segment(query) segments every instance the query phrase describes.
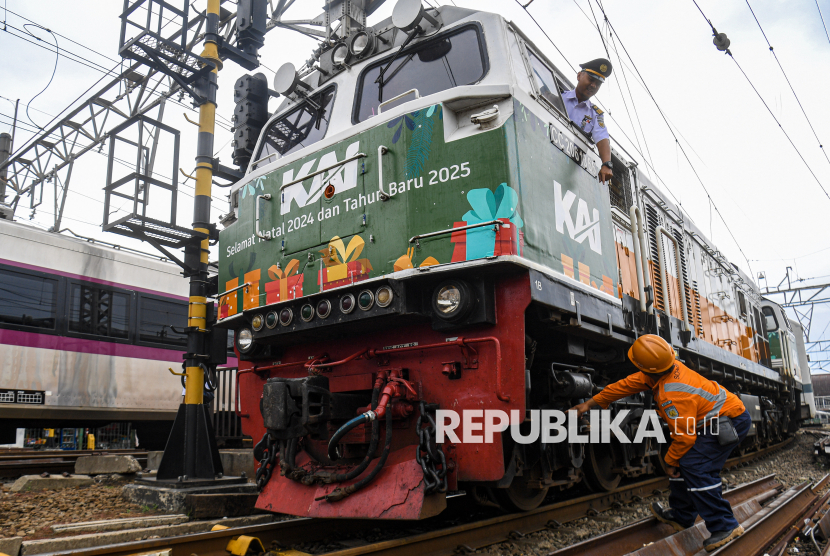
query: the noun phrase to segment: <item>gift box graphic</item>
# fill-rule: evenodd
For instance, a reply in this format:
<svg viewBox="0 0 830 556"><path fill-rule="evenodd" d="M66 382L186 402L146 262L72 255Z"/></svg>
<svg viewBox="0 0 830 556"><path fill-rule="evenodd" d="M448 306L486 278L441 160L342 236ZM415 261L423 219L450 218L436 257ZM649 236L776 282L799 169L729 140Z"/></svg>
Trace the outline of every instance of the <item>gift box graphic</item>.
<svg viewBox="0 0 830 556"><path fill-rule="evenodd" d="M499 226L486 226L453 232L450 240L455 244L452 258L453 262L503 255L523 253L523 234L520 230L523 226L523 221L516 211L518 207L518 194L505 183L501 183L495 193L486 188L472 190L466 195L472 209L462 217L463 222L454 222L454 229L495 220L504 223Z"/></svg>
<svg viewBox="0 0 830 556"><path fill-rule="evenodd" d="M360 259L359 257L365 245L364 239L357 235L352 238L346 247L341 237L336 236L330 241L328 247L320 251L323 255L322 259L324 266L320 271L317 283L322 285L323 291L367 279L372 268L370 261L366 258Z"/></svg>
<svg viewBox="0 0 830 556"><path fill-rule="evenodd" d="M284 270L275 265L271 266L268 270L268 274L272 281L265 284L266 298L266 303L270 304L297 298L303 296L303 274L298 273L299 267L299 261L293 258L286 266Z"/></svg>

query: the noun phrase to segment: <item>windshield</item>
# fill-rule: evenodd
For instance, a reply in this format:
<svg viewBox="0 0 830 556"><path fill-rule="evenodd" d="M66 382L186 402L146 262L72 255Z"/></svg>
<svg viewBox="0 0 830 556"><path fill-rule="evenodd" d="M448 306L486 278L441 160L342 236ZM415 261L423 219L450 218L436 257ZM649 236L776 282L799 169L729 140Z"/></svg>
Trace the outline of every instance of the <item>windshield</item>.
<svg viewBox="0 0 830 556"><path fill-rule="evenodd" d="M382 89L377 81L380 71L388 65L391 58L387 58L371 67L362 74L358 87L358 102L356 108L355 120L359 122L378 114L378 106L384 101L416 88L421 96L425 96L458 86L469 85L477 82L486 74L486 63L484 51L477 28L467 27L461 31L434 39L401 52L384 74ZM401 101L411 100L410 96ZM383 106L387 109L392 106Z"/></svg>
<svg viewBox="0 0 830 556"><path fill-rule="evenodd" d="M563 101L559 93L556 79L552 70L546 66L538 56L533 52L529 50L529 57L532 69L533 75L540 93L543 98L565 115L565 109Z"/></svg>
<svg viewBox="0 0 830 556"><path fill-rule="evenodd" d="M778 323L773 309L768 306L764 306L762 309L765 319L765 328L767 332L772 332L778 330Z"/></svg>
<svg viewBox="0 0 830 556"><path fill-rule="evenodd" d="M265 132L260 150L254 160L261 164L267 164L282 156L308 146L321 140L325 135L330 121L334 95L334 87L330 87L306 99L298 107L271 123ZM253 169L258 166L255 162Z"/></svg>

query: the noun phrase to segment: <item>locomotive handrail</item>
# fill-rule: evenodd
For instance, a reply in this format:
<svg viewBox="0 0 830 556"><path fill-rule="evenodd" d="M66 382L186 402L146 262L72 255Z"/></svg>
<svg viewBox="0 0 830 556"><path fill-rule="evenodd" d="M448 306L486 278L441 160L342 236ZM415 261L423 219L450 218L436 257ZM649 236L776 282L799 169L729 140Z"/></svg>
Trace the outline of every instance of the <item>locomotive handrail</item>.
<svg viewBox="0 0 830 556"><path fill-rule="evenodd" d="M481 227L493 225L498 227L507 224L499 220L493 220L491 221L483 222L475 224L438 231L414 236L410 238L409 243L416 242L416 246L420 247L419 240L422 239L455 232Z"/></svg>
<svg viewBox="0 0 830 556"><path fill-rule="evenodd" d="M217 295L220 297L227 295L236 291L240 289L249 287L252 284L249 282L247 282L241 285L230 289Z"/></svg>
<svg viewBox="0 0 830 556"><path fill-rule="evenodd" d="M255 231L257 236L262 239L267 240L265 241L272 239L270 232L262 233L259 228L260 224L260 203L259 205L260 199L265 199L266 201L270 201L272 195L268 194L258 195L255 202Z"/></svg>
<svg viewBox="0 0 830 556"><path fill-rule="evenodd" d="M338 167L343 166L347 163L358 159L368 157L365 153L360 152L355 155L335 164L329 166L318 170L307 175L287 183L280 186L280 191L286 188L306 180L324 172L331 170Z"/></svg>
<svg viewBox="0 0 830 556"><path fill-rule="evenodd" d="M380 197L382 201L386 201L392 197L386 193L383 188L383 169L382 158L385 153L388 152L388 148L383 145L378 145L378 186Z"/></svg>
<svg viewBox="0 0 830 556"><path fill-rule="evenodd" d="M677 240L662 226L656 227L656 234L659 242L658 249L661 279L664 279L666 284L668 283L668 271L666 268L662 246L662 243L659 238L664 235L674 244L676 268L680 287L679 294L681 301L683 320L687 326L691 326L688 316L685 287L686 287L685 280L682 272L680 246ZM668 297L668 288L665 295Z"/></svg>

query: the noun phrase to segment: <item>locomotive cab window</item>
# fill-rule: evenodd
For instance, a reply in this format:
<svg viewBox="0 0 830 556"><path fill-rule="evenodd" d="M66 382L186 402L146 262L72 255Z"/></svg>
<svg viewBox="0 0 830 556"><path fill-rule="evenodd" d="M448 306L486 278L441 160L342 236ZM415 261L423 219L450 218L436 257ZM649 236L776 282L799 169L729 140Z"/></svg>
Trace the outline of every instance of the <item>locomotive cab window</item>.
<svg viewBox="0 0 830 556"><path fill-rule="evenodd" d="M325 135L330 121L335 93L335 88L331 86L302 101L298 106L270 124L265 131L259 152L254 159L266 164L273 162L280 157L320 141ZM269 158L261 160L270 155L274 155ZM256 163L253 168L257 167Z"/></svg>
<svg viewBox="0 0 830 556"><path fill-rule="evenodd" d="M379 113L378 107L383 102L414 89L423 97L455 87L475 84L483 78L487 71L487 61L484 46L477 26L470 26L454 32L437 37L416 45L374 64L362 73L358 82L357 99L353 119L355 123L363 121ZM379 78L381 70L388 65L381 82ZM408 95L401 103L412 99ZM387 105L383 108L387 110L394 105Z"/></svg>
<svg viewBox="0 0 830 556"><path fill-rule="evenodd" d="M528 55L533 81L541 98L562 114L566 115L565 107L560 92L559 83L554 73L533 51L528 48Z"/></svg>
<svg viewBox="0 0 830 556"><path fill-rule="evenodd" d="M114 338L128 339L129 332L130 295L88 285L72 284L70 288L70 307L68 323L68 331L77 333Z"/></svg>
<svg viewBox="0 0 830 556"><path fill-rule="evenodd" d="M139 339L143 342L180 346L187 346L187 336L184 330L187 326L188 307L187 303L141 296L140 302Z"/></svg>
<svg viewBox="0 0 830 556"><path fill-rule="evenodd" d="M765 330L768 332L772 332L777 331L779 326L775 314L774 310L768 306L764 306L762 309L765 319Z"/></svg>
<svg viewBox="0 0 830 556"><path fill-rule="evenodd" d="M57 281L50 279L4 269L0 269L0 324L5 324L50 329L54 329L56 321L57 295Z"/></svg>

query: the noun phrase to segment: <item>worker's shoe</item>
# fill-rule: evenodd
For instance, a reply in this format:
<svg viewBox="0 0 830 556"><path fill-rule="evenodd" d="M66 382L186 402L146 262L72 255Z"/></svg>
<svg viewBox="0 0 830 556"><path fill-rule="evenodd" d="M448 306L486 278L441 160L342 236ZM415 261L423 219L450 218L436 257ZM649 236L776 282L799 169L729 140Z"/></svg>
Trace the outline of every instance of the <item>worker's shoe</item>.
<svg viewBox="0 0 830 556"><path fill-rule="evenodd" d="M683 525L678 522L674 511L670 508L665 508L658 502L651 503L651 512L658 521L672 526L678 532L682 531L688 527Z"/></svg>
<svg viewBox="0 0 830 556"><path fill-rule="evenodd" d="M711 552L730 542L744 533L743 527L739 525L738 527L732 530L725 531L712 534L704 543L704 547L707 552Z"/></svg>

